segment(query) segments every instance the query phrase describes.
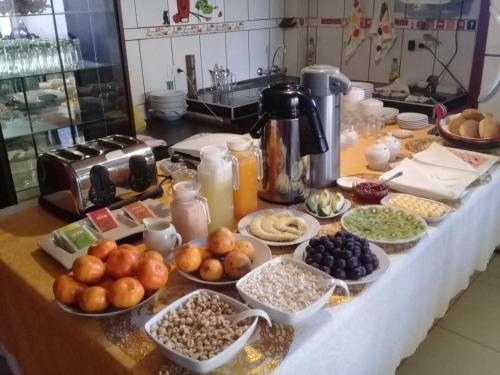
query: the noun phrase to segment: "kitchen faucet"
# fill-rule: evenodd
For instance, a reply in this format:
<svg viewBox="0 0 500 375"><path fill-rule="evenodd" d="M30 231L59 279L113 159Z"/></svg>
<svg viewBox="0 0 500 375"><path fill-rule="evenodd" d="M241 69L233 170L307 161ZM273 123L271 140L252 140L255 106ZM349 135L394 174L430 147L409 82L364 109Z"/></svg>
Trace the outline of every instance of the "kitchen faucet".
<svg viewBox="0 0 500 375"><path fill-rule="evenodd" d="M257 70L257 74L260 76L266 74L266 75L270 75L279 73L282 69L276 65L275 64L275 59L277 54L280 49L282 49L284 55L286 52L286 47L285 45L281 45L276 48L276 49L274 53L272 61L271 66L268 71L266 71L262 68L260 66ZM284 73L284 68L283 71Z"/></svg>
<svg viewBox="0 0 500 375"><path fill-rule="evenodd" d="M286 52L286 47L285 45L282 45L278 46L274 53L272 61L270 73L272 74L281 72L279 67L275 65L275 59L278 52L281 48L283 51L283 56Z"/></svg>

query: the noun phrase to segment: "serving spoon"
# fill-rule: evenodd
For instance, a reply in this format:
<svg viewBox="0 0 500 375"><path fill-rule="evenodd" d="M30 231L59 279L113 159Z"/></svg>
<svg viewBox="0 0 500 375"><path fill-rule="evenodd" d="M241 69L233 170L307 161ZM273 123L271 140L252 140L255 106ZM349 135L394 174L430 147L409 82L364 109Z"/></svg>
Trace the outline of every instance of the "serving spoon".
<svg viewBox="0 0 500 375"><path fill-rule="evenodd" d="M399 177L403 175L403 171L399 171L399 172L392 176L386 179L379 182L381 184L385 184L390 181Z"/></svg>
<svg viewBox="0 0 500 375"><path fill-rule="evenodd" d="M224 315L219 315L222 317L227 320L232 324L230 325L235 325L247 318L256 317L260 317L264 319L270 327L272 327L272 323L270 318L266 312L264 310L260 309L251 309L249 310L245 310L238 314Z"/></svg>

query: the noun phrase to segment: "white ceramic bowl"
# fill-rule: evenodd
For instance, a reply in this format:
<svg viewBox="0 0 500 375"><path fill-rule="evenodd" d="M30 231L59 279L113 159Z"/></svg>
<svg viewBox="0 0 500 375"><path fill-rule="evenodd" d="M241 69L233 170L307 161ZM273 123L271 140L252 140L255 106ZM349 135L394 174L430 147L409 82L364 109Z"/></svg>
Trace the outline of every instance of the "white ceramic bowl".
<svg viewBox="0 0 500 375"><path fill-rule="evenodd" d="M326 303L333 293L336 286L339 286L348 292L348 287L344 281L335 279L323 272L298 260L288 257L278 257L264 264L250 272L238 281L236 287L241 297L253 308L261 309L268 313L272 320L286 324L295 325L307 319L319 311ZM274 306L262 303L252 296L243 291L242 287L248 280L256 275L266 268L280 263L291 263L298 267L309 271L316 275L320 276L326 280L334 280L335 282L319 299L307 307L299 311L291 313L283 311ZM294 279L289 281L293 283Z"/></svg>
<svg viewBox="0 0 500 375"><path fill-rule="evenodd" d="M360 110L363 116L368 116L381 117L383 113L383 102L379 100L375 99L367 99L360 102Z"/></svg>
<svg viewBox="0 0 500 375"><path fill-rule="evenodd" d="M223 365L233 359L243 348L252 335L256 327L258 319L256 316L249 328L235 341L227 348L210 359L202 361L193 359L170 348L159 340L155 335L150 332L152 327L160 321L167 312L171 311L188 302L194 296L201 293L205 293L219 296L221 300L228 304L238 313L245 310L250 310L247 306L230 297L217 292L205 289L199 289L180 298L163 309L151 318L144 326L146 332L156 343L162 350L168 358L177 364L191 371L199 373L207 373Z"/></svg>

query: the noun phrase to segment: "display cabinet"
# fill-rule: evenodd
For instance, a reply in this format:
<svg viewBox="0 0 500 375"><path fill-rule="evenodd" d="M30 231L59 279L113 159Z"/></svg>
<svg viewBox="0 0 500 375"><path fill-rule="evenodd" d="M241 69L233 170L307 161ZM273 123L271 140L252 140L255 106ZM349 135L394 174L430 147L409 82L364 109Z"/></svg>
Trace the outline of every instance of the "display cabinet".
<svg viewBox="0 0 500 375"><path fill-rule="evenodd" d="M0 192L0 208L38 196L36 159L39 154L51 149L69 146L79 142L111 134L135 135L123 44L117 0L0 0L0 169L2 177Z"/></svg>

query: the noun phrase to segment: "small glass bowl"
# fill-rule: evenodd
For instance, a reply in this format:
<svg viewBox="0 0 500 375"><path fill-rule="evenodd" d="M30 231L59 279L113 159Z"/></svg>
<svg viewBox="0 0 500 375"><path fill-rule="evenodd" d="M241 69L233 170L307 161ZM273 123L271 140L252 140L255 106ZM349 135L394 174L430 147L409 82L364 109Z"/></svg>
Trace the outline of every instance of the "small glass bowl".
<svg viewBox="0 0 500 375"><path fill-rule="evenodd" d="M382 199L389 193L389 188L387 185L372 181L363 180L353 183L353 189L354 197L359 201L363 203L372 204L379 204Z"/></svg>

